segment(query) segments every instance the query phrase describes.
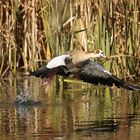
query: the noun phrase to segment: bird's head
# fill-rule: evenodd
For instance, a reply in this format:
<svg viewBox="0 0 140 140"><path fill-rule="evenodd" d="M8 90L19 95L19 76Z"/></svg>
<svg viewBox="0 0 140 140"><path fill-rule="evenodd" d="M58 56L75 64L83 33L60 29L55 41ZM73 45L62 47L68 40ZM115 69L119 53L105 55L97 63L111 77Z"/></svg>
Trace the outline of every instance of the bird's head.
<svg viewBox="0 0 140 140"><path fill-rule="evenodd" d="M107 58L102 50L98 49L96 49L96 50L88 52L88 53L91 59L92 58Z"/></svg>
<svg viewBox="0 0 140 140"><path fill-rule="evenodd" d="M98 49L94 51L96 52L94 53L96 53L98 57L105 58L107 58L103 51L99 49Z"/></svg>

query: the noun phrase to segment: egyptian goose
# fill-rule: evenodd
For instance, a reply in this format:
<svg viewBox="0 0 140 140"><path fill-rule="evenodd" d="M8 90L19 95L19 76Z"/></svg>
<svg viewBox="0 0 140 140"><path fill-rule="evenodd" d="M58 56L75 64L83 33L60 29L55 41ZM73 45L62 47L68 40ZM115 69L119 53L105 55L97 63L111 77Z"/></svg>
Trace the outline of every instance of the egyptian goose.
<svg viewBox="0 0 140 140"><path fill-rule="evenodd" d="M44 78L45 76L48 80L48 82L53 79L54 75L68 76L73 75L73 76L78 78L78 79L88 83L91 83L97 85L99 84L111 86L115 85L115 86L120 88L120 87L131 90L140 90L140 87L125 83L124 81L118 78L114 75L112 74L108 71L101 65L97 63L92 60L89 59L92 58L106 58L102 50L97 50L90 52L85 52L81 50L73 50L75 51L70 51L65 54L55 57L51 60L50 60L46 66L39 69L29 73L34 76Z"/></svg>

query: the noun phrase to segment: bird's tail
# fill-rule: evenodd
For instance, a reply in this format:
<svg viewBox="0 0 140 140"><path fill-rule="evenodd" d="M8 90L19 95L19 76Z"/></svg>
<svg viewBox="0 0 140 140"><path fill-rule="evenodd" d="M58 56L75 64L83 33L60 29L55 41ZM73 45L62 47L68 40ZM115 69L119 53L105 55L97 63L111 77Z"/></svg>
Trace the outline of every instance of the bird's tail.
<svg viewBox="0 0 140 140"><path fill-rule="evenodd" d="M126 83L122 80L113 75L112 75L115 82L114 82L117 87L121 87L129 90L133 90L140 91L140 86L130 84Z"/></svg>
<svg viewBox="0 0 140 140"><path fill-rule="evenodd" d="M30 71L30 75L37 77L44 78L44 77L48 78L51 72L51 70L46 67L43 67L35 71L31 72Z"/></svg>

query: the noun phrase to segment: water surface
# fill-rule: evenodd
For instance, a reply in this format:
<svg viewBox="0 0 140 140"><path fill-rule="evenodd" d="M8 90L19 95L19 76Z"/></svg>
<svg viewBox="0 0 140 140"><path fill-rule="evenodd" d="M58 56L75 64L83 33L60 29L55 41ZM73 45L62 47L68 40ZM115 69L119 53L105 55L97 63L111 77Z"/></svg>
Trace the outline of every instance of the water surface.
<svg viewBox="0 0 140 140"><path fill-rule="evenodd" d="M60 81L52 83L50 87L46 88L45 86L42 86L42 80L32 77L26 77L22 78L19 76L18 78L14 78L4 79L0 84L0 139L5 140L19 139L42 140L85 140L128 140L140 140L140 100L139 102L140 95L139 93L126 90L122 89L105 87L97 86L86 84L79 83L65 82ZM15 104L14 102L18 95L22 97L26 96L30 98L36 104Z"/></svg>

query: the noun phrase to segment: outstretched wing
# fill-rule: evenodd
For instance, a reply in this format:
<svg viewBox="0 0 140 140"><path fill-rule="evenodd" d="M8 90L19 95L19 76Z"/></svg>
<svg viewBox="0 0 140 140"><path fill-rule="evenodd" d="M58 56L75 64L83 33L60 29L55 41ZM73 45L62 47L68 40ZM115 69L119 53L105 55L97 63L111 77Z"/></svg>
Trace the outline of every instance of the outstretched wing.
<svg viewBox="0 0 140 140"><path fill-rule="evenodd" d="M45 66L46 67L42 67L39 69L34 71L30 71L30 75L37 77L44 78L44 77L48 78L50 73L51 73L51 69L49 69Z"/></svg>
<svg viewBox="0 0 140 140"><path fill-rule="evenodd" d="M56 74L64 76L69 76L70 74L70 72L66 66L60 66L50 69L45 66L46 67L43 67L35 71L29 73L33 76L43 78L49 78L51 75Z"/></svg>
<svg viewBox="0 0 140 140"><path fill-rule="evenodd" d="M122 87L130 90L140 90L140 87L131 85L129 84L124 83L124 81L118 78L105 69L102 65L98 64L97 63L90 60L84 65L84 66L81 70L79 74L80 79L84 81L85 82L91 83L97 85L100 83L100 84L104 85L113 86L113 84L118 87Z"/></svg>
<svg viewBox="0 0 140 140"><path fill-rule="evenodd" d="M49 61L47 65L46 66L39 69L35 71L29 73L32 75L37 77L44 78L44 77L48 78L52 75L59 74L57 75L67 76L71 73L70 72L67 67L67 62L68 64L70 60L71 62L71 58L70 55L60 55L62 56L58 56Z"/></svg>

